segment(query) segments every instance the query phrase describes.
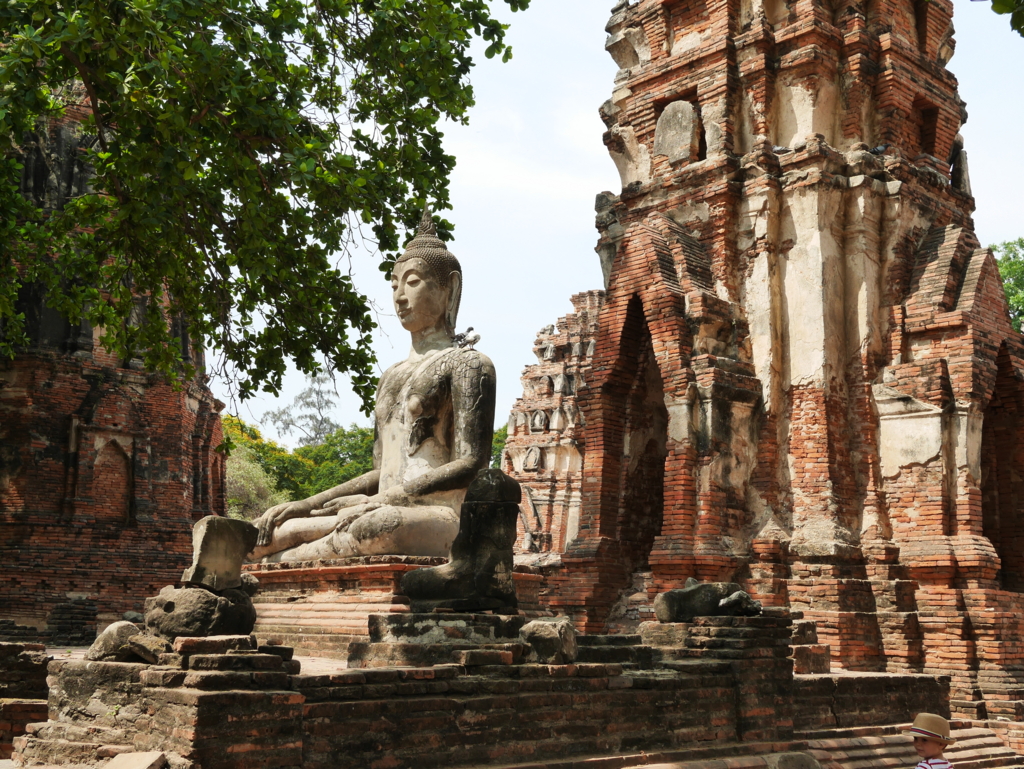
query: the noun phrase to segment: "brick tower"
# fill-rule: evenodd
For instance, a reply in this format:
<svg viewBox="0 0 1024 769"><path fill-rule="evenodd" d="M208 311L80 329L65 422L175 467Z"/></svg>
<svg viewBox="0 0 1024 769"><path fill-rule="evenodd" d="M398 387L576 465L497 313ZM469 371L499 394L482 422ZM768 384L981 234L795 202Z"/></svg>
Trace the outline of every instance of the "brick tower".
<svg viewBox="0 0 1024 769"><path fill-rule="evenodd" d="M611 99L602 106L606 144L621 175L622 193L597 196L599 246L607 289L574 399L581 415L573 445L583 454L579 519L552 580L552 606L575 615L586 630L603 630L610 610L637 573L649 574L650 593L681 586L685 578L738 579L767 603L786 604L817 620L821 640L832 645L833 661L849 669L925 671L952 675L956 711L1024 719L1024 655L1015 639L1024 633L1024 422L1024 344L1012 330L996 262L975 237L966 157L958 131L967 116L946 63L953 53L951 0L641 0L614 7L606 46L620 67ZM526 438L512 436L510 457Z"/></svg>
<svg viewBox="0 0 1024 769"><path fill-rule="evenodd" d="M191 556L191 526L200 516L224 513L224 460L214 450L221 441L219 410L224 406L212 396L202 375L175 391L161 376L145 373L140 360L120 360L98 345L98 331L85 324L74 326L47 306L44 293L35 286L25 286L18 301L25 314L32 345L11 360L0 360L0 640L42 640L57 644L90 643L98 627L120 618L125 610L140 610L144 599L179 579ZM24 161L22 192L44 207L56 207L89 187L89 172L78 149L91 140L72 122L53 126ZM183 356L201 365L201 351L189 348L183 332Z"/></svg>

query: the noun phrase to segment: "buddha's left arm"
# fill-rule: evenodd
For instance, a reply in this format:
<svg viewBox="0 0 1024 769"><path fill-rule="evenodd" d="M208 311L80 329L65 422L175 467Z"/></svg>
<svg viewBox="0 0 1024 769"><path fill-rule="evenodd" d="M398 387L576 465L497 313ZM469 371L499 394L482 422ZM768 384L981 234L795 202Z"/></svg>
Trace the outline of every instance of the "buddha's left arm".
<svg viewBox="0 0 1024 769"><path fill-rule="evenodd" d="M493 364L488 357L474 350L461 350L454 354L450 372L453 415L452 460L406 483L403 488L406 493L415 495L467 487L478 472L490 463L496 395L496 378Z"/></svg>

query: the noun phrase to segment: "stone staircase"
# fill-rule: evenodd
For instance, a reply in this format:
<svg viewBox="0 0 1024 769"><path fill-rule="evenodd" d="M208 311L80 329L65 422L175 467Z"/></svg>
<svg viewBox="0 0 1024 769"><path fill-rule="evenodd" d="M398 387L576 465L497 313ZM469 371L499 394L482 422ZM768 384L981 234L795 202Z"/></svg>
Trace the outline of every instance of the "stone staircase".
<svg viewBox="0 0 1024 769"><path fill-rule="evenodd" d="M899 726L882 726L809 733L797 736L804 738L810 749L829 753L833 764L840 769L883 769L887 767L914 767L919 760L909 737L901 733ZM1024 756L1008 748L996 733L991 729L974 726L969 722L951 722L952 734L958 742L946 749L944 756L958 769L994 769L998 767L1024 767Z"/></svg>
<svg viewBox="0 0 1024 769"><path fill-rule="evenodd" d="M624 670L653 668L656 660L659 656L654 648L643 644L640 635L582 635L577 637L579 663L621 664Z"/></svg>
<svg viewBox="0 0 1024 769"><path fill-rule="evenodd" d="M900 732L900 726L892 725L797 734L792 742L762 742L718 744L683 750L656 751L630 755L577 757L572 759L526 764L511 764L493 769L612 769L643 767L647 769L811 769L815 761L824 769L887 769L899 767L913 769L919 760L908 737ZM1024 767L1024 756L1008 748L993 730L954 720L952 724L957 743L946 750L945 755L957 769L1000 769L1006 767Z"/></svg>

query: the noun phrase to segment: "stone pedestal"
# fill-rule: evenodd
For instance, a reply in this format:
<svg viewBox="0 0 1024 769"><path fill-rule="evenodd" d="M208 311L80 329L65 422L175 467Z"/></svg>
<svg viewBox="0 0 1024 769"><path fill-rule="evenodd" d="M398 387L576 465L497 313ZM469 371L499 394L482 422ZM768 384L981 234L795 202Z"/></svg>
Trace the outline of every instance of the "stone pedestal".
<svg viewBox="0 0 1024 769"><path fill-rule="evenodd" d="M772 615L753 617L698 617L689 623L642 623L640 630L644 643L659 648L664 659L675 658L681 662L718 660L728 662L732 672L736 694L736 737L743 741L790 739L793 733L793 660L788 657L791 652L792 620L787 612L775 610Z"/></svg>
<svg viewBox="0 0 1024 769"><path fill-rule="evenodd" d="M515 615L440 613L411 613L395 615L375 614L368 617L369 643L357 642L349 644L348 668L365 668L457 664L473 667L481 665L508 665L520 662L527 648L520 638L520 631L526 621L524 617Z"/></svg>
<svg viewBox="0 0 1024 769"><path fill-rule="evenodd" d="M221 637L195 639L179 638L173 654L162 655L161 665L76 660L55 662L50 665L52 721L29 724L27 734L14 740L15 757L25 765L95 765L104 759L124 753L163 752L171 769L279 769L302 766L303 712L304 695L291 689L291 673L299 672L286 647L267 654L253 648L249 637Z"/></svg>
<svg viewBox="0 0 1024 769"><path fill-rule="evenodd" d="M408 556L372 556L327 561L286 564L254 564L246 566L244 570L260 580L260 589L254 599L258 619L254 632L262 639L272 639L296 648L301 654L347 659L350 644L369 642L368 617L372 614L401 614L409 612L409 599L402 594L400 584L403 576L414 569L446 563L446 559ZM527 618L548 614L540 605L539 592L545 578L538 574L516 572L513 576L521 610Z"/></svg>

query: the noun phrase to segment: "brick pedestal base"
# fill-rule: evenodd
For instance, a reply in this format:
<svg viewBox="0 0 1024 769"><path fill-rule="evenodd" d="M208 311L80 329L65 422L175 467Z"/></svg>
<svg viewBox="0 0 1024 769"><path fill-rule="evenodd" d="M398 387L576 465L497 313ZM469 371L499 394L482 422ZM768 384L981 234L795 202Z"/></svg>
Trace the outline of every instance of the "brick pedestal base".
<svg viewBox="0 0 1024 769"><path fill-rule="evenodd" d="M417 568L445 563L447 559L409 556L372 556L328 561L287 564L251 564L244 569L260 581L260 589L254 599L258 619L254 632L262 639L271 639L295 648L299 654L347 659L350 644L369 641L368 616L374 613L403 613L409 611L409 599L400 593L401 578L408 572ZM538 595L544 579L541 575L515 572L514 578L521 611L528 617L547 613L540 606Z"/></svg>

